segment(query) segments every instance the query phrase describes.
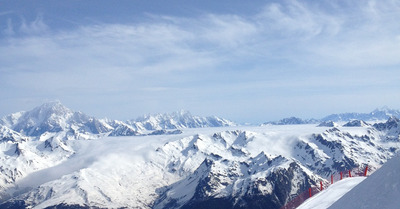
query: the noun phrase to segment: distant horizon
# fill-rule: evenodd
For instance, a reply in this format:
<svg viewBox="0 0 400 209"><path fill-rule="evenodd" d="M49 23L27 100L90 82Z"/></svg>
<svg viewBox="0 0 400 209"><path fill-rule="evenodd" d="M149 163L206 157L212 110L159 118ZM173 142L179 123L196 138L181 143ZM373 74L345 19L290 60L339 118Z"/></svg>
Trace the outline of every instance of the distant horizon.
<svg viewBox="0 0 400 209"><path fill-rule="evenodd" d="M47 101L59 99L67 106L98 118L110 117L123 120L149 113L164 113L184 109L198 115L215 115L235 121L243 121L254 124L294 116L302 118L319 118L333 112L366 112L384 105L400 109L400 58L400 29L397 24L400 17L400 1L374 1L342 0L322 1L258 0L247 2L238 0L198 1L177 0L157 2L153 1L121 0L118 4L106 0L68 1L14 1L0 0L0 101L0 116L37 106Z"/></svg>
<svg viewBox="0 0 400 209"><path fill-rule="evenodd" d="M183 109L167 112L146 113L126 119L121 119L110 117L99 117L85 112L80 110L77 110L66 105L60 100L51 100L53 101L48 101L36 106L23 110L17 111L0 116L2 118L15 113L22 112L30 111L43 105L48 104L55 103L59 103L72 111L77 112L81 112L89 116L94 117L98 119L106 119L124 121L131 120L135 120L141 117L162 114L169 114L182 112L187 112L194 116L204 117L208 117L213 116L228 120L238 124L246 124L259 125L265 123L272 122L276 122L283 119L292 118L299 118L305 120L320 120L325 117L337 114L349 114L353 113L362 114L368 114L377 111L386 110L384 109L399 111L399 109L391 108L386 105L379 107L373 109L373 110L366 112L332 112L318 118L314 117L301 117L294 115L280 118L272 120L267 120L259 122L254 123L249 121L236 121L230 118L225 117L218 115L211 115L213 114L203 115L193 113L189 110Z"/></svg>

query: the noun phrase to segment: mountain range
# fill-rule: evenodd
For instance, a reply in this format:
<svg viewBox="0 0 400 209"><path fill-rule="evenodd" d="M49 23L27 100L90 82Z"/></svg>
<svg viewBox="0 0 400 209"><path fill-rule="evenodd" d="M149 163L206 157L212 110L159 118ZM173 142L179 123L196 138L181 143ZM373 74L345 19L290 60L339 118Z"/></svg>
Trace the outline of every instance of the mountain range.
<svg viewBox="0 0 400 209"><path fill-rule="evenodd" d="M400 118L400 111L398 110L391 109L385 106L386 107L378 108L369 113L348 113L336 114L328 115L320 120L324 121L345 122L353 120L373 121L382 120L386 120L391 117L395 117Z"/></svg>
<svg viewBox="0 0 400 209"><path fill-rule="evenodd" d="M184 111L174 112L170 114L165 114L147 115L134 120L123 121L104 119L99 119L87 115L81 112L74 112L57 101L44 104L29 111L16 113L3 117L0 121L0 125L4 126L21 134L30 137L36 137L42 140L51 137L55 137L63 139L92 139L107 136L129 136L142 135L149 131L171 129L197 128L204 127L214 127L231 126L236 124L231 121L213 116L205 117L193 116L190 112ZM162 132L157 131L153 134Z"/></svg>
<svg viewBox="0 0 400 209"><path fill-rule="evenodd" d="M270 124L275 125L282 125L305 124L317 124L327 122L349 122L354 120L365 121L383 121L388 119L391 117L395 117L400 118L400 110L391 109L385 106L386 107L378 108L369 113L348 113L332 114L327 116L320 119L303 119L296 117L283 118L283 119L276 121L272 121L261 124L266 125Z"/></svg>
<svg viewBox="0 0 400 209"><path fill-rule="evenodd" d="M400 149L400 120L392 116L384 122L368 123L351 123L345 127L319 127L307 124L290 126L231 126L235 123L216 117L201 117L182 111L171 114L162 114L142 117L138 119L124 122L115 120L97 119L78 112L72 111L57 102L45 104L30 111L17 113L4 117L0 123L0 208L244 208L280 208L300 193L321 182L325 184L331 174L356 168L364 168L367 164L371 172L376 170ZM203 129L187 129L201 126Z"/></svg>

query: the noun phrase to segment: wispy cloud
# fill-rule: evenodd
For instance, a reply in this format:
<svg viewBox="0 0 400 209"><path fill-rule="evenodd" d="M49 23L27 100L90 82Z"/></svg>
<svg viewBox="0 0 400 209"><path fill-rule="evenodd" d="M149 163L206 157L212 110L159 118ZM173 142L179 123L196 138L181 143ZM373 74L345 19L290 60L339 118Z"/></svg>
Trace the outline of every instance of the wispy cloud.
<svg viewBox="0 0 400 209"><path fill-rule="evenodd" d="M7 22L7 26L3 31L4 34L10 36L15 34L15 32L12 24L12 20L10 19L8 19Z"/></svg>
<svg viewBox="0 0 400 209"><path fill-rule="evenodd" d="M75 95L79 100L70 102L75 106L87 100L115 104L123 102L132 104L132 108L125 113L118 114L115 110L95 111L117 115L167 111L183 108L203 113L209 112L243 119L250 108L257 110L274 109L273 105L292 99L303 108L313 102L318 103L321 99L340 94L345 88L354 89L359 87L378 86L381 91L399 91L392 78L399 76L400 32L397 21L400 17L400 5L398 1L377 2L373 1L353 1L349 3L334 1L325 4L302 1L285 1L266 5L256 13L248 15L206 13L195 17L160 16L153 14L141 23L84 25L71 30L54 30L46 24L46 16L40 15L32 21L24 20L17 26L11 19L4 31L9 36L0 40L0 80L1 94L10 97L36 97L40 99L51 97L72 99ZM389 105L399 103L397 98L376 98ZM294 99L294 94L306 97L311 101L303 102L299 99ZM369 95L368 91L357 91L357 95ZM346 106L348 102L340 102L333 105ZM317 88L322 89L317 96L313 96ZM112 98L115 102L109 101L104 96ZM378 105L378 101L369 105ZM261 117L267 117L268 111ZM229 101L229 106L223 101ZM325 112L320 109L316 112Z"/></svg>
<svg viewBox="0 0 400 209"><path fill-rule="evenodd" d="M49 29L47 25L44 23L43 19L43 15L38 15L34 21L28 23L24 18L22 19L21 24L19 30L23 33L31 35L37 34L41 34L45 32Z"/></svg>
<svg viewBox="0 0 400 209"><path fill-rule="evenodd" d="M8 15L13 13L13 11L0 11L0 16L3 16Z"/></svg>

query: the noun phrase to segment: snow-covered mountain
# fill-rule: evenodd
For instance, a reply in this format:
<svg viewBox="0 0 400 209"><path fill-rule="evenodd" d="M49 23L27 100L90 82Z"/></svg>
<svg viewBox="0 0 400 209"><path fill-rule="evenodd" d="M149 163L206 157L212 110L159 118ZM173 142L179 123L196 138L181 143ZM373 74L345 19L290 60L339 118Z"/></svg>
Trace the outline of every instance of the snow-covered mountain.
<svg viewBox="0 0 400 209"><path fill-rule="evenodd" d="M314 124L319 122L319 120L313 119L308 119L304 120L300 118L296 117L291 117L287 118L284 118L278 121L275 121L267 122L261 125L266 125L270 124L275 125L287 125L304 124Z"/></svg>
<svg viewBox="0 0 400 209"><path fill-rule="evenodd" d="M111 137L100 140L76 140L74 144L68 143L62 144L74 150L75 154L63 159L63 163L54 166L66 170L63 174L23 190L24 182L33 182L32 173L16 182L19 188L14 196L5 190L13 198L2 204L1 208L23 207L46 208L62 207L67 208L84 208L88 207L111 208L279 208L310 186L318 183L334 173L368 165L372 170L376 170L400 148L399 135L395 135L399 129L399 121L393 118L386 122L367 127L347 127L343 131L339 128L328 129L311 125L248 127L227 127L223 130L215 128L202 129L185 132L179 135L162 135L119 137ZM44 177L55 171L51 167L40 174ZM54 155L61 152L60 148L46 155ZM84 162L79 168L72 166L77 162Z"/></svg>
<svg viewBox="0 0 400 209"><path fill-rule="evenodd" d="M369 126L371 125L366 122L362 120L353 120L343 125L345 127L364 127Z"/></svg>
<svg viewBox="0 0 400 209"><path fill-rule="evenodd" d="M332 121L325 121L321 122L319 125L318 123L318 127L336 127L340 126L336 123Z"/></svg>
<svg viewBox="0 0 400 209"><path fill-rule="evenodd" d="M181 129L190 128L213 127L231 126L236 124L228 120L213 116L205 117L194 116L186 111L175 112L170 114L161 114L144 116L135 120L130 120L126 122L115 120L103 119L99 119L87 115L81 112L76 112L71 110L63 105L59 101L46 103L29 111L15 113L5 117L0 120L0 124L26 136L40 138L40 140L46 140L47 138L56 137L62 139L94 139L105 136L130 136L141 135L147 131L162 130L153 134L171 133L165 129Z"/></svg>
<svg viewBox="0 0 400 209"><path fill-rule="evenodd" d="M391 131L393 130L396 134L397 132L399 127L400 121L400 119L399 119L395 117L390 117L387 122L383 123L377 123L373 125L377 130L382 131L386 131L384 130Z"/></svg>
<svg viewBox="0 0 400 209"><path fill-rule="evenodd" d="M69 157L74 154L74 150L68 143L57 138L52 138L42 141L36 140L34 141L27 137L4 126L0 126L0 180L0 200L5 200L12 196L15 189L15 183L30 174L40 170L54 166L64 161Z"/></svg>
<svg viewBox="0 0 400 209"><path fill-rule="evenodd" d="M210 135L197 135L168 143L156 151L164 158L169 159L167 166L170 172L183 177L180 181L159 190L160 196L156 201L153 208L204 208L208 207L217 208L256 208L262 205L269 205L275 208L286 202L292 195L296 194L322 179L293 159L280 156L269 155L262 151L258 153L247 148L250 143L260 140L258 133L237 130L217 133ZM274 195L278 192L284 193L280 196Z"/></svg>
<svg viewBox="0 0 400 209"><path fill-rule="evenodd" d="M116 120L112 120L104 119L106 120L101 120L113 127L113 129L109 135L110 136L132 136L141 135L144 130L145 132L145 129L143 127L139 126L131 125L121 121Z"/></svg>
<svg viewBox="0 0 400 209"><path fill-rule="evenodd" d="M39 172L58 166L68 159L75 157L76 153L75 141L83 139L97 139L108 136L129 136L144 135L146 121L136 122L124 122L116 120L101 119L97 119L80 112L73 111L63 105L59 102L52 102L44 104L29 111L18 112L4 117L0 120L0 180L0 201L13 196L14 192L20 193L21 191L15 183ZM189 115L191 114L186 111L184 115L174 115L169 118L177 119L173 124L180 128L191 127L199 127L225 125L234 123L217 117L203 118ZM158 128L169 128L162 125L156 124L159 122L165 124L165 122L160 121L156 121L152 124L156 127L149 130L151 135L181 134L182 130L167 130ZM80 164L79 162L69 167L74 167ZM168 118L168 114L164 114L164 119ZM36 179L35 182L41 182Z"/></svg>
<svg viewBox="0 0 400 209"><path fill-rule="evenodd" d="M193 208L279 208L312 185L322 182L333 173L368 165L372 171L377 169L400 149L400 120L394 117L389 118L386 122L365 126L335 127L318 127L314 124L307 124L280 126L272 125L257 127L232 127L232 122L214 117L208 118L193 116L187 112L164 114L143 117L135 121L100 120L72 111L58 103L48 103L29 111L13 114L2 119L0 127L0 179L0 208ZM182 133L181 128L220 126L215 128L185 129Z"/></svg>
<svg viewBox="0 0 400 209"><path fill-rule="evenodd" d="M49 102L51 103L46 103L29 111L15 113L5 117L0 122L0 123L15 131L27 136L36 137L52 137L56 136L67 139L86 138L92 138L92 135L96 135L109 132L114 128L104 122L93 117L88 116L80 112L74 112L63 105L59 102Z"/></svg>
<svg viewBox="0 0 400 209"><path fill-rule="evenodd" d="M10 142L10 143L14 142L18 142L27 141L28 139L29 138L22 135L22 134L15 131L5 126L1 125L0 126L0 142Z"/></svg>
<svg viewBox="0 0 400 209"><path fill-rule="evenodd" d="M400 111L398 110L391 109L387 107L381 107L383 108L378 108L369 113L347 113L335 114L329 115L321 119L321 121L347 122L349 121L356 120L371 121L386 120L391 117L395 117L400 118Z"/></svg>
<svg viewBox="0 0 400 209"><path fill-rule="evenodd" d="M189 111L180 110L182 111L175 112L168 114L167 113L163 114L147 115L140 117L135 120L128 121L129 124L142 127L147 130L153 130L174 129L194 128L211 127L218 127L231 126L235 126L236 124L228 120L214 116L205 117L193 116Z"/></svg>
<svg viewBox="0 0 400 209"><path fill-rule="evenodd" d="M292 160L281 157L270 158L261 152L259 155L244 162L238 161L219 160L205 159L193 173L185 178L167 187L159 199L155 204L154 208L204 208L212 206L212 208L258 208L262 205L268 205L272 208L277 208L289 198L290 196L306 189L311 185L315 184L322 179L315 175L311 175L310 171ZM275 195L279 193L284 193L281 195Z"/></svg>
<svg viewBox="0 0 400 209"><path fill-rule="evenodd" d="M340 122L363 121L385 121L391 117L395 117L400 118L400 111L398 110L391 109L385 106L386 107L378 108L369 113L346 113L332 114L325 117L321 119L303 119L295 117L291 117L282 119L278 121L273 121L264 123L261 125L266 125L270 124L275 125L281 125L304 124L317 124L327 122Z"/></svg>

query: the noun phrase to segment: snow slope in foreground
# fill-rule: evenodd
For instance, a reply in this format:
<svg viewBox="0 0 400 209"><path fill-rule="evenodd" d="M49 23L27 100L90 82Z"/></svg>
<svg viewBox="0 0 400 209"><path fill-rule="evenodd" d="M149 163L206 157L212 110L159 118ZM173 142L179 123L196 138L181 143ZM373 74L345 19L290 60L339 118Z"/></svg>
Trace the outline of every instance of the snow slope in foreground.
<svg viewBox="0 0 400 209"><path fill-rule="evenodd" d="M332 205L330 209L362 208L363 209L376 209L380 208L391 209L398 209L400 205L400 156L396 156L383 165L383 166L364 181Z"/></svg>
<svg viewBox="0 0 400 209"><path fill-rule="evenodd" d="M332 185L325 190L324 190L306 201L296 209L318 209L327 208L357 185L362 182L365 178L366 177L354 177L352 178L347 178L337 182Z"/></svg>

